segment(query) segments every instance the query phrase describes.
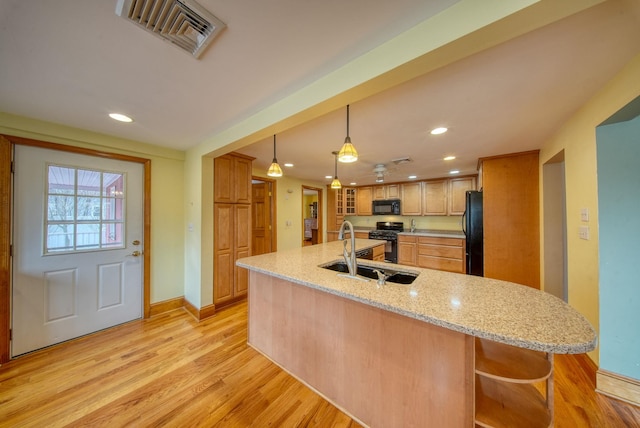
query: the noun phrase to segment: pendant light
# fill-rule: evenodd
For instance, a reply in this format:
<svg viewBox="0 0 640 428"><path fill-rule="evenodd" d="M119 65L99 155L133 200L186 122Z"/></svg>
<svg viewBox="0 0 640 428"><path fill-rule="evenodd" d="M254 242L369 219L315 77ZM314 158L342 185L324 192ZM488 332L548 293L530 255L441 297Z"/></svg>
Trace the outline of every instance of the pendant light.
<svg viewBox="0 0 640 428"><path fill-rule="evenodd" d="M345 163L349 163L357 161L358 157L358 153L352 143L349 134L349 105L347 105L347 135L344 143L338 154L338 161Z"/></svg>
<svg viewBox="0 0 640 428"><path fill-rule="evenodd" d="M331 184L331 188L334 189L341 189L342 185L338 179L337 174L338 152L333 150L332 154L334 155L335 159L335 163L334 178Z"/></svg>
<svg viewBox="0 0 640 428"><path fill-rule="evenodd" d="M282 170L277 161L276 154L276 136L275 133L273 137L274 153L273 160L268 170L267 175L271 177L281 177L283 174Z"/></svg>

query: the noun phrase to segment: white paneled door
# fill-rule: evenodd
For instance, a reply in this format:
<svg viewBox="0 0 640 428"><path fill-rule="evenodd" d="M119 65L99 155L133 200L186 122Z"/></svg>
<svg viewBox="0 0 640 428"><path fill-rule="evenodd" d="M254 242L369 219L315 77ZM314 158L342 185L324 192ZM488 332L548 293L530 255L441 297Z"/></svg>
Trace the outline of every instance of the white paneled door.
<svg viewBox="0 0 640 428"><path fill-rule="evenodd" d="M15 152L12 308L12 332L11 355L16 356L142 317L143 277L142 239L143 235L143 165L136 163L26 146L16 145Z"/></svg>

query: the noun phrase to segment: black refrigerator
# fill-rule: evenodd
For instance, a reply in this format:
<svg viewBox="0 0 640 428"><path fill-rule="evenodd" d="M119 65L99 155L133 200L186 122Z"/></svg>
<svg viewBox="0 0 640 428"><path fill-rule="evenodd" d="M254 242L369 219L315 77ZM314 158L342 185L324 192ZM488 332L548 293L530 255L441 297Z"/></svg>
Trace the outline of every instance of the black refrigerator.
<svg viewBox="0 0 640 428"><path fill-rule="evenodd" d="M466 208L462 220L463 231L466 237L466 273L472 275L483 276L483 195L481 191L466 191Z"/></svg>

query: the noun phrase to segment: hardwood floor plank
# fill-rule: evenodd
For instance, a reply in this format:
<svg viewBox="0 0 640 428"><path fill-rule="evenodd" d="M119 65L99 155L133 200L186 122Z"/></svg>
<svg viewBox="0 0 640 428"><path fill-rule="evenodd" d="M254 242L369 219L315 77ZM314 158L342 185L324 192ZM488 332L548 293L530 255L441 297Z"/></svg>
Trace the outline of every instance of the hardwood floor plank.
<svg viewBox="0 0 640 428"><path fill-rule="evenodd" d="M129 323L20 357L0 367L0 426L15 427L222 427L361 427L355 421L247 345L247 305L243 303L225 309L211 318L199 323L184 310L177 310ZM640 409L630 405L595 393L595 365L585 356L558 355L555 359L556 427L640 427Z"/></svg>

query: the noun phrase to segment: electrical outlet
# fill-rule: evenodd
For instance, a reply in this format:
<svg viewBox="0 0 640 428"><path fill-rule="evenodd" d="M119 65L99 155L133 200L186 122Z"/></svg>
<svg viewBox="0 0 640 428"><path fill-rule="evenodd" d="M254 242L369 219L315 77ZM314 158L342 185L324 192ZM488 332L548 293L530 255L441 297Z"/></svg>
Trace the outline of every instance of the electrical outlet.
<svg viewBox="0 0 640 428"><path fill-rule="evenodd" d="M580 212L581 220L581 221L586 222L590 221L589 220L589 209L587 208L581 208Z"/></svg>
<svg viewBox="0 0 640 428"><path fill-rule="evenodd" d="M589 227L587 226L580 226L579 229L579 238L581 239L588 240L590 239L589 234Z"/></svg>

